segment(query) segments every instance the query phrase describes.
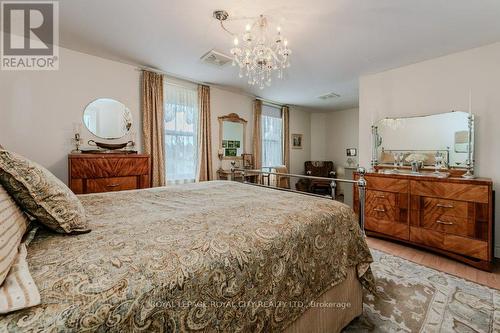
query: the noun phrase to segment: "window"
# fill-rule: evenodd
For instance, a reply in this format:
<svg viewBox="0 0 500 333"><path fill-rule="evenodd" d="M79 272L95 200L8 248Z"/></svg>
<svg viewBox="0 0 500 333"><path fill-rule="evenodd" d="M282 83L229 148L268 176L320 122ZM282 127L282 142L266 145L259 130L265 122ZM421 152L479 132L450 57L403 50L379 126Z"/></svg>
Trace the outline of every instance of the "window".
<svg viewBox="0 0 500 333"><path fill-rule="evenodd" d="M164 108L166 164L166 176L168 184L179 183L194 182L196 177L198 156L197 132L198 122L198 101L196 88L187 88L165 82L164 101Z"/></svg>
<svg viewBox="0 0 500 333"><path fill-rule="evenodd" d="M262 167L271 167L283 165L283 125L281 109L273 106L263 105L262 108L262 122L261 126L262 138Z"/></svg>

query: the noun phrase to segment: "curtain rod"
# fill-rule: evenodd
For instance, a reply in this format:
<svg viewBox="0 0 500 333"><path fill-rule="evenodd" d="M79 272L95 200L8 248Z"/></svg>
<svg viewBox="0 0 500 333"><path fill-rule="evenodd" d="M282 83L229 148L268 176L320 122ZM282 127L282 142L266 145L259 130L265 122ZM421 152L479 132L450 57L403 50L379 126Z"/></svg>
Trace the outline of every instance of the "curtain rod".
<svg viewBox="0 0 500 333"><path fill-rule="evenodd" d="M286 106L286 104L282 104L268 100L262 98L256 97L256 99L260 100L264 104L270 106L280 107Z"/></svg>

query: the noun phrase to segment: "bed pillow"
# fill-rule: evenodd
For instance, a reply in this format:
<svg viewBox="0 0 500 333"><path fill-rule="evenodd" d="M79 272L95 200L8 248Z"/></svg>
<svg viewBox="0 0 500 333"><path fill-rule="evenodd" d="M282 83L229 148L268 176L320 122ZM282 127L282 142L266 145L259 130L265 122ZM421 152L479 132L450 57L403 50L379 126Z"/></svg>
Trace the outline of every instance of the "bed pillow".
<svg viewBox="0 0 500 333"><path fill-rule="evenodd" d="M21 208L34 217L41 223L53 230L62 233L80 233L90 231L86 220L84 208L79 200L76 196L69 188L46 169L38 164L10 151L0 150L0 182Z"/></svg>
<svg viewBox="0 0 500 333"><path fill-rule="evenodd" d="M29 221L27 217L20 209L4 188L0 184L0 286L1 286L14 262L18 253L18 248L21 243L22 238L26 231L29 224Z"/></svg>
<svg viewBox="0 0 500 333"><path fill-rule="evenodd" d="M0 294L6 297L0 297L0 314L4 314L40 304L40 293L29 271L26 258L27 256L27 252L25 243L21 243L18 251L16 247L16 253L19 252L4 282L0 287Z"/></svg>

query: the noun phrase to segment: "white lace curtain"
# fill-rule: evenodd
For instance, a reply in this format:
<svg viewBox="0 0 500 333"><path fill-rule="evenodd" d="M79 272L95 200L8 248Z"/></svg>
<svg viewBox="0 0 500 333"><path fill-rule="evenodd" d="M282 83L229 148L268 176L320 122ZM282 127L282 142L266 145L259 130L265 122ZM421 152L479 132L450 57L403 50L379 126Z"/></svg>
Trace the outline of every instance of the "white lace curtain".
<svg viewBox="0 0 500 333"><path fill-rule="evenodd" d="M164 104L165 138L166 166L166 174L167 184L194 182L196 177L198 155L198 142L197 138L198 128L198 97L196 88L193 89L167 83L165 85Z"/></svg>
<svg viewBox="0 0 500 333"><path fill-rule="evenodd" d="M275 167L283 165L283 122L281 110L280 108L275 107L263 104L262 109L262 126L261 130L262 140L262 167Z"/></svg>

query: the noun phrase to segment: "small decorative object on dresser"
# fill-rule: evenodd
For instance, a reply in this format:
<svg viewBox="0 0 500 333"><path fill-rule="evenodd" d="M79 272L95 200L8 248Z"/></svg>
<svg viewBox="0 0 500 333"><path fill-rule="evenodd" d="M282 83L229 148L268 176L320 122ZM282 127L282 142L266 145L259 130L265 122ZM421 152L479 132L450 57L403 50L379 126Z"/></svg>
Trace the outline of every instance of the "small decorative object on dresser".
<svg viewBox="0 0 500 333"><path fill-rule="evenodd" d="M248 169L253 169L254 166L253 161L253 154L242 154L243 162L243 168Z"/></svg>
<svg viewBox="0 0 500 333"><path fill-rule="evenodd" d="M73 124L73 129L74 135L72 139L72 143L75 145L75 149L71 152L74 153L81 153L80 146L82 145L81 132L81 124L77 123Z"/></svg>
<svg viewBox="0 0 500 333"><path fill-rule="evenodd" d="M484 270L491 270L493 258L493 201L492 183L491 179L479 178L468 180L458 177L438 178L432 173L417 176L400 174L368 173L365 178L368 184L366 195L365 226L367 235L387 238L404 242L438 252ZM354 201L357 201L357 191L354 191Z"/></svg>
<svg viewBox="0 0 500 333"><path fill-rule="evenodd" d="M68 156L69 184L72 191L77 194L81 194L150 188L150 159L149 155L143 154L84 154L71 154Z"/></svg>

